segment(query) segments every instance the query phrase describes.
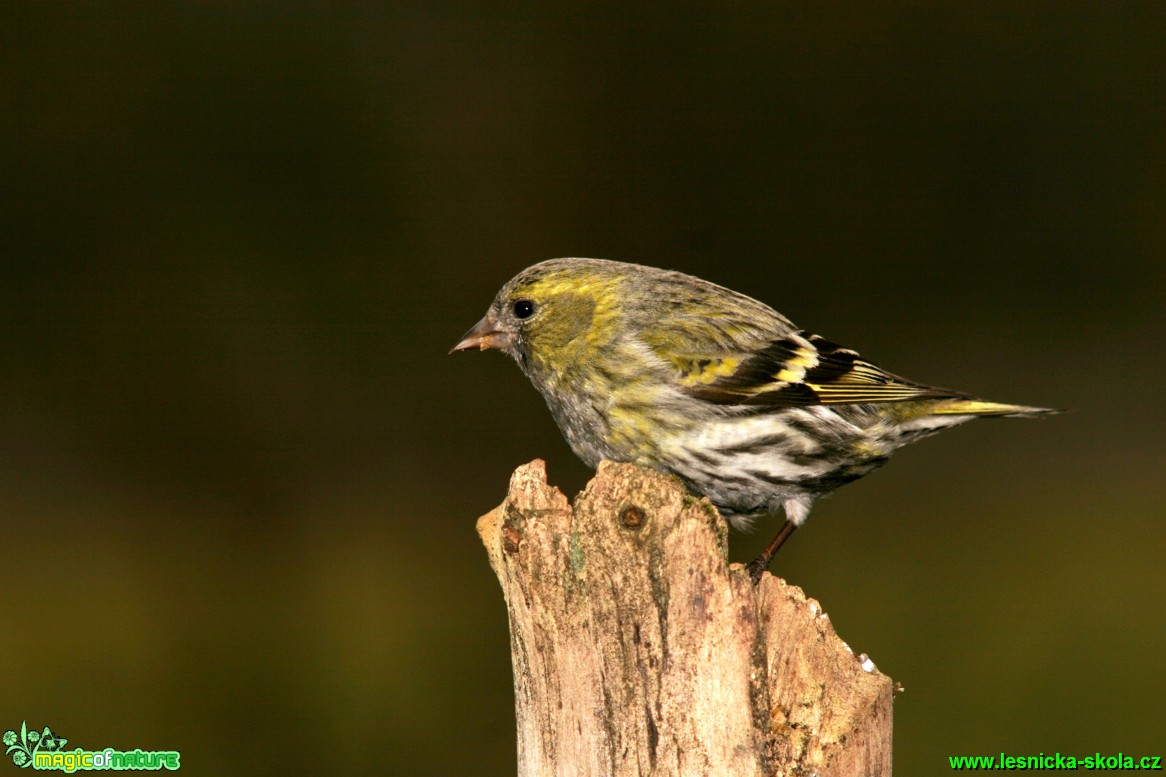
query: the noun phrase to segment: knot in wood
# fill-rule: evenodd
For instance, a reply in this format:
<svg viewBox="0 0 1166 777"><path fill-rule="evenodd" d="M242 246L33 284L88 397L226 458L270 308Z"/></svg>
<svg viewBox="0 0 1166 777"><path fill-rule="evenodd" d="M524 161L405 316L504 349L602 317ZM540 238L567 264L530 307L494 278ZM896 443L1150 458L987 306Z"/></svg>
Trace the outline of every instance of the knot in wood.
<svg viewBox="0 0 1166 777"><path fill-rule="evenodd" d="M516 527L507 527L502 531L503 547L508 554L513 554L518 552L522 534Z"/></svg>
<svg viewBox="0 0 1166 777"><path fill-rule="evenodd" d="M620 515L620 520L625 527L631 529L639 529L645 521L646 517L643 509L634 505L628 505L621 510Z"/></svg>

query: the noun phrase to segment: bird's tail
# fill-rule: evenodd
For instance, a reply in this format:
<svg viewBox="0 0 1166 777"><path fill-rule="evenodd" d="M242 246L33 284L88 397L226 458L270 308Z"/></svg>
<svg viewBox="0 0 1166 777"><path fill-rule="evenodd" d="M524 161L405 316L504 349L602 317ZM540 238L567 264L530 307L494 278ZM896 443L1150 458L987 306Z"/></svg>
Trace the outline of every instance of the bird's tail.
<svg viewBox="0 0 1166 777"><path fill-rule="evenodd" d="M964 415L1010 417L1030 417L1053 414L1064 412L1063 410L1000 403L970 398L957 398L938 402L930 409L930 415Z"/></svg>

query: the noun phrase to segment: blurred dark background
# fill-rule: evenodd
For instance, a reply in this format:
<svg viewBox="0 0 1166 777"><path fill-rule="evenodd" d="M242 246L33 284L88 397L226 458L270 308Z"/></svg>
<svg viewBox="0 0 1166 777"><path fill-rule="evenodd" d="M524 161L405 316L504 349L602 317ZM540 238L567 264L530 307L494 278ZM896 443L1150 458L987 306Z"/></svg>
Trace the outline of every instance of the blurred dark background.
<svg viewBox="0 0 1166 777"><path fill-rule="evenodd" d="M549 256L600 256L685 270L768 301L796 321L904 375L995 399L1076 409L1042 422L980 422L901 452L887 469L836 494L779 556L775 570L822 601L841 635L907 688L896 701L896 765L902 775L947 771L947 754L1166 753L1166 524L1162 343L1166 340L1166 11L1160 3L658 4L524 3L17 3L0 12L0 422L0 729L50 725L77 746L181 750L184 767L198 774L513 774L515 751L506 612L473 523L502 500L512 468L538 456L570 495L587 481L532 387L501 355L445 354L515 271ZM731 538L734 560L750 559L773 528Z"/></svg>

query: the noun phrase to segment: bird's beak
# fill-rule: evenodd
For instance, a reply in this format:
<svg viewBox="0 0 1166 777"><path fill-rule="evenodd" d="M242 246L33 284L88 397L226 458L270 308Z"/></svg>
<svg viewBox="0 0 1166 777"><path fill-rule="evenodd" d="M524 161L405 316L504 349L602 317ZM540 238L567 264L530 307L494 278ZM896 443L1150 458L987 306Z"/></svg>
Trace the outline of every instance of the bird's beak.
<svg viewBox="0 0 1166 777"><path fill-rule="evenodd" d="M449 353L476 348L481 350L494 349L505 349L511 345L512 341L511 334L500 329L489 314L472 327L452 349Z"/></svg>

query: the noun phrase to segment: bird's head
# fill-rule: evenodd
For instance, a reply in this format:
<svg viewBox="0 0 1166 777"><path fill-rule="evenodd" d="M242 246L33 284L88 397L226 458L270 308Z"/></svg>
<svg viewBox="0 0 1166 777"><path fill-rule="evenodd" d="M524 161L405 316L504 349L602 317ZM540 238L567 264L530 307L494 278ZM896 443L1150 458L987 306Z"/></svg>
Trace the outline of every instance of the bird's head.
<svg viewBox="0 0 1166 777"><path fill-rule="evenodd" d="M621 304L629 301L620 288L627 282L618 263L583 259L554 259L528 268L508 282L498 293L484 318L468 331L451 351L499 349L513 357L524 369L562 374L608 345L619 328L613 325L621 313Z"/></svg>

